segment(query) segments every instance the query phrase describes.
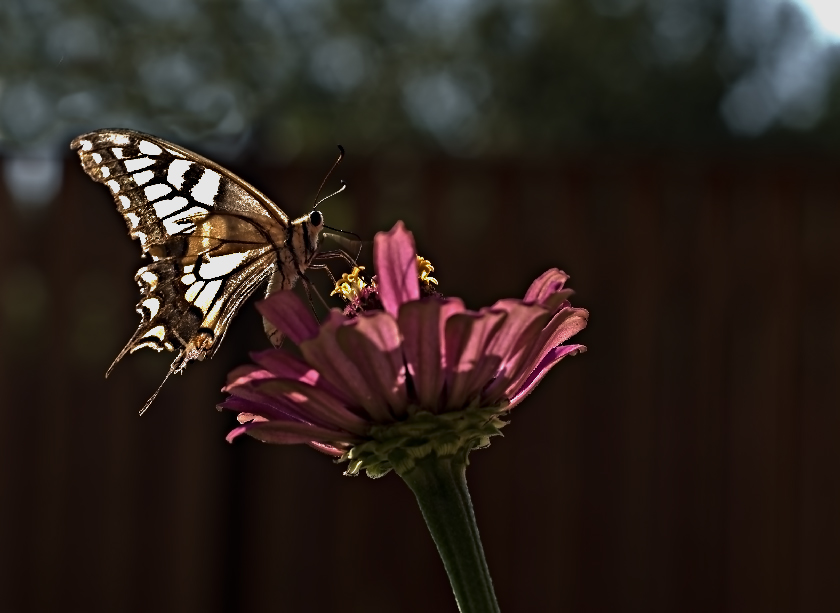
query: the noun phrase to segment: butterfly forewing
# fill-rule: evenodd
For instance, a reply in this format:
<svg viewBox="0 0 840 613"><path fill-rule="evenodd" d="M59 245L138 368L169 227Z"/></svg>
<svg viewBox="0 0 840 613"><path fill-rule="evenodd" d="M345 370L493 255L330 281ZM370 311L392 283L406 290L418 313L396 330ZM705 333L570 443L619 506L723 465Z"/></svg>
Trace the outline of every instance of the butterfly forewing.
<svg viewBox="0 0 840 613"><path fill-rule="evenodd" d="M146 346L180 352L169 373L181 371L189 361L212 356L241 303L266 279L280 276L282 288L289 288L314 256L321 227L307 227L306 217L291 222L282 210L256 189L215 163L178 146L152 136L127 130L103 130L76 137L70 147L78 151L84 169L92 179L108 186L133 238L140 239L142 249L153 261L138 271L136 279L142 293L137 308L142 318L139 328L113 364L127 353Z"/></svg>

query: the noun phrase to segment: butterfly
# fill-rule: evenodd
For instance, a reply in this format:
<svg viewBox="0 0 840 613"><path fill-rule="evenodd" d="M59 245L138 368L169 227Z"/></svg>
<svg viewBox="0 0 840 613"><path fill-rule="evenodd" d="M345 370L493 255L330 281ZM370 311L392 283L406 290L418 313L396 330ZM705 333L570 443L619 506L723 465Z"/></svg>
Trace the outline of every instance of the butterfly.
<svg viewBox="0 0 840 613"><path fill-rule="evenodd" d="M125 355L144 347L178 352L162 384L140 411L141 415L147 410L170 375L182 372L190 362L213 356L220 344L231 320L244 301L263 283L268 282L267 294L292 288L308 268L325 268L312 262L317 258L335 257L335 252L317 253L325 221L316 201L311 212L293 221L264 194L220 165L179 146L153 136L125 129L103 129L76 137L70 145L78 153L83 169L93 180L109 187L118 209L125 220L131 237L139 240L143 252L152 262L138 270L135 278L142 296L136 308L142 319L136 331L108 369L106 376ZM266 330L274 345L279 345L282 335L266 321Z"/></svg>

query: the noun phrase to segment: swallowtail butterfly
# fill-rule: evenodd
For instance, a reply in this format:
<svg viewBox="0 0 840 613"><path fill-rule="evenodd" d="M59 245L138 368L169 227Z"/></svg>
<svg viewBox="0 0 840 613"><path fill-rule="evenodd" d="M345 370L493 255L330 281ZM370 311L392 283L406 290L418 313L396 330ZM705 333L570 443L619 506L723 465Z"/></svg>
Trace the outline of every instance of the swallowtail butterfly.
<svg viewBox="0 0 840 613"><path fill-rule="evenodd" d="M142 295L136 309L142 317L139 327L108 370L108 374L123 356L143 347L179 352L163 382L173 373L181 373L190 362L214 355L230 322L243 302L262 284L268 280L268 293L291 288L315 259L324 222L322 214L314 208L309 214L292 220L261 192L219 165L182 147L143 133L121 129L105 129L82 135L73 140L70 147L78 152L84 170L92 179L109 187L132 238L139 239L143 251L152 261L138 270L135 277ZM274 343L279 344L278 333L274 328L267 330ZM143 413L158 394L159 388L139 413Z"/></svg>

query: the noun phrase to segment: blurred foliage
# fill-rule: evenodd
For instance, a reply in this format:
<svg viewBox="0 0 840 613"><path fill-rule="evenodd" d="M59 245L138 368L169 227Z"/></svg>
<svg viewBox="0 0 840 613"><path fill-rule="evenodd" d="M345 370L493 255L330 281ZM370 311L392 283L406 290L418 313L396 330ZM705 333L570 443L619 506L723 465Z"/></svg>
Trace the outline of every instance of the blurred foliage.
<svg viewBox="0 0 840 613"><path fill-rule="evenodd" d="M813 60L805 46L801 61L819 68L789 95L772 79L797 72L790 64L792 44L812 35L796 8L771 0L350 0L6 0L0 4L0 143L6 151L63 148L71 136L89 129L113 126L132 127L201 146L223 158L251 145L280 160L324 149L324 142L342 142L357 153L399 149L443 150L459 155L535 153L595 143L694 144L730 142L735 132L802 138L806 129L819 141L817 127L838 122L825 104L834 73L833 47Z"/></svg>

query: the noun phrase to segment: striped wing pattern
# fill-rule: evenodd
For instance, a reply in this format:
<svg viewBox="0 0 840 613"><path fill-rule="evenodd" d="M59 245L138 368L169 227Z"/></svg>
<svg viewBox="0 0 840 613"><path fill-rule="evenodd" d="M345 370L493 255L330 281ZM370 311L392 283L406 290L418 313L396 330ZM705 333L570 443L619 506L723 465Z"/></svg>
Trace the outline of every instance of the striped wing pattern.
<svg viewBox="0 0 840 613"><path fill-rule="evenodd" d="M93 179L108 186L133 238L140 240L142 249L153 261L139 270L135 278L142 293L137 308L142 318L138 329L112 365L111 369L125 354L146 346L180 352L168 373L179 372L190 362L212 356L223 337L231 319L245 299L275 272L277 260L289 259L280 246L287 242L289 218L260 192L225 169L196 154L155 137L128 130L103 130L76 137L70 147L78 151L84 170Z"/></svg>

